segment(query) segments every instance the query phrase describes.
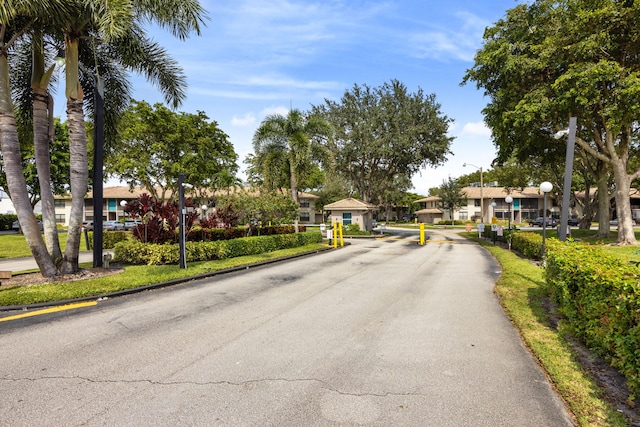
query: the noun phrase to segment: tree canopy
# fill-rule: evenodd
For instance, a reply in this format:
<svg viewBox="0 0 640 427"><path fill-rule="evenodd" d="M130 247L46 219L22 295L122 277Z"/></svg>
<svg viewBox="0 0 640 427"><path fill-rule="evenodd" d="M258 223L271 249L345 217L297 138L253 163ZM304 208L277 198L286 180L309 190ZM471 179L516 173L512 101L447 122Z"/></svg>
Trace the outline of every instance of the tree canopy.
<svg viewBox="0 0 640 427"><path fill-rule="evenodd" d="M333 126L336 133L335 142L332 146L336 161L336 173L341 174L364 201L382 203L392 190L409 190L412 176L425 166L435 166L443 163L450 152L449 148L452 138L447 136L448 127L452 120L442 114L434 94L426 95L420 87L416 93L409 93L406 87L396 79L377 87L355 85L344 93L339 101L325 100L325 104L313 107L313 112L326 118Z"/></svg>
<svg viewBox="0 0 640 427"><path fill-rule="evenodd" d="M264 186L270 190L286 187L290 188L292 199L298 201L298 189L312 186L321 176L320 165L329 165L329 156L327 150L327 144L333 134L333 130L328 122L321 117L309 116L294 108L285 116L277 114L267 116L256 131L253 138L253 143L255 154L248 159L252 175L260 177Z"/></svg>
<svg viewBox="0 0 640 427"><path fill-rule="evenodd" d="M570 115L578 118L577 142L580 151L578 156L586 156L608 167L590 166L601 173L593 179L603 184L598 186L600 192L606 194L606 179L602 176L612 172L614 177L616 207L619 219L618 244L635 244L629 197L630 183L640 176L640 167L629 161L639 152L638 125L640 109L640 28L636 24L640 16L640 2L605 0L539 0L516 6L507 12L506 17L485 31L483 48L476 54L475 65L467 73L463 82L473 81L484 90L490 101L484 111L486 123L490 126L501 160L514 155L521 159L532 154L562 155L564 147L552 137L558 130L566 128Z"/></svg>
<svg viewBox="0 0 640 427"><path fill-rule="evenodd" d="M462 207L467 206L467 195L462 189L462 185L456 180L450 177L446 180L443 180L442 185L438 188L437 195L440 197L439 204L442 209L449 212L450 218L453 222L454 213Z"/></svg>
<svg viewBox="0 0 640 427"><path fill-rule="evenodd" d="M150 105L143 101L133 101L120 121L120 131L121 139L105 159L106 171L128 183L131 187L142 186L159 200L165 200L170 193L175 198L177 194L177 179L179 173L183 173L186 182L193 186L196 194L203 190L215 190L228 187L236 183L237 155L227 135L220 129L215 121L210 121L204 112L199 111L195 114L174 112L161 104Z"/></svg>

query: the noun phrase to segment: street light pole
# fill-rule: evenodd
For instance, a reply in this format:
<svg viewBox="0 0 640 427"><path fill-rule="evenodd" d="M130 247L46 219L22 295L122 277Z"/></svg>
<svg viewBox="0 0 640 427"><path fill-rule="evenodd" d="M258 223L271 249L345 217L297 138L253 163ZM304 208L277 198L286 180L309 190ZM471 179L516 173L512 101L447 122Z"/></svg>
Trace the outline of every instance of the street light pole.
<svg viewBox="0 0 640 427"><path fill-rule="evenodd" d="M542 243L542 247L541 254L543 263L546 257L545 255L546 249L545 247L546 243L546 230L547 218L546 214L547 208L547 193L552 190L553 186L550 182L546 181L541 183L539 189L544 193L543 200L543 226Z"/></svg>
<svg viewBox="0 0 640 427"><path fill-rule="evenodd" d="M94 224L93 237L93 267L96 268L102 267L103 261L103 177L104 155L104 88L103 81L98 75L96 78L94 92L95 113L94 122L94 141L93 178L92 182L93 190L93 220Z"/></svg>
<svg viewBox="0 0 640 427"><path fill-rule="evenodd" d="M179 258L180 269L186 269L186 264L185 221L184 193L184 174L179 172L178 179L178 185L179 207L179 252L180 250Z"/></svg>
<svg viewBox="0 0 640 427"><path fill-rule="evenodd" d="M468 165L477 168L480 172L480 194L481 214L481 223L484 223L484 219L483 198L483 171L482 167L475 166L475 165L467 163L463 163L463 167L465 167Z"/></svg>
<svg viewBox="0 0 640 427"><path fill-rule="evenodd" d="M570 200L570 196L573 168L577 122L577 117L570 117L566 152L565 171L563 190L560 231L559 240L566 241L568 222L568 215ZM562 131L555 134L555 138L558 139L564 135L567 131Z"/></svg>

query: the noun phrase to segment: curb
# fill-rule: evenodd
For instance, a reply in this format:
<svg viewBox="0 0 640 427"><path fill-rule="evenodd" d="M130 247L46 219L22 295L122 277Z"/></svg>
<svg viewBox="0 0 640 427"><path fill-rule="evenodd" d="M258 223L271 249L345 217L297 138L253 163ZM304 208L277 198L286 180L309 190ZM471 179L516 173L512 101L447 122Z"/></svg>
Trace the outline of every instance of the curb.
<svg viewBox="0 0 640 427"><path fill-rule="evenodd" d="M121 296L139 293L150 290L158 289L217 276L259 267L271 264L319 254L334 249L332 246L327 248L321 249L313 251L260 262L216 271L172 280L168 281L110 293L57 301L30 304L26 305L0 306L0 313L12 311L27 311L30 309L36 309L48 307L53 307L88 301L99 301Z"/></svg>

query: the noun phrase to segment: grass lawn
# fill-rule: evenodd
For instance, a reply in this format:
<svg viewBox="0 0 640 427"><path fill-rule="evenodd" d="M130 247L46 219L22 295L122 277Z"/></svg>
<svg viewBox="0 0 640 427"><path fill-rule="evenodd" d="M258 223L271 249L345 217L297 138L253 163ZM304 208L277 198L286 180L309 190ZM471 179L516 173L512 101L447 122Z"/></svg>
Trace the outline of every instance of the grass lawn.
<svg viewBox="0 0 640 427"><path fill-rule="evenodd" d="M0 259L31 257L32 255L27 243L23 234L2 234L0 237ZM58 236L63 252L66 245L67 236L67 232L59 232ZM85 247L84 236L82 236L80 247L82 252Z"/></svg>
<svg viewBox="0 0 640 427"><path fill-rule="evenodd" d="M181 269L176 265L148 266L125 266L122 273L98 278L69 282L58 282L51 284L9 287L0 290L0 306L25 305L29 304L56 301L93 296L145 286L177 279L196 276L235 267L243 266L284 257L317 251L328 247L323 244L310 244L301 247L281 250L257 255L239 257L222 260L197 262L190 262L187 269ZM82 267L87 268L92 265L84 265Z"/></svg>

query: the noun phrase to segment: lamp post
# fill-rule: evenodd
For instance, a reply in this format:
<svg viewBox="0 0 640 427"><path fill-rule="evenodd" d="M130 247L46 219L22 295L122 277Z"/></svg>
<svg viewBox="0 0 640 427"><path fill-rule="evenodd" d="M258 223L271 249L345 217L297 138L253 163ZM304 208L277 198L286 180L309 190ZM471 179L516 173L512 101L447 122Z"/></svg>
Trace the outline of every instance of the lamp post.
<svg viewBox="0 0 640 427"><path fill-rule="evenodd" d="M507 196L506 198L505 196L505 201L508 205L508 229L510 232L511 224L511 205L513 201L513 199L511 196Z"/></svg>
<svg viewBox="0 0 640 427"><path fill-rule="evenodd" d="M121 200L120 205L123 209L124 212L124 209L127 205L128 202L125 200ZM126 216L126 213L123 215Z"/></svg>
<svg viewBox="0 0 640 427"><path fill-rule="evenodd" d="M95 112L94 123L94 149L93 172L93 210L94 232L93 265L94 268L102 267L103 259L103 199L103 186L104 146L104 84L101 76L96 76L94 91Z"/></svg>
<svg viewBox="0 0 640 427"><path fill-rule="evenodd" d="M495 246L497 235L496 225L495 225L492 220L492 228L493 242ZM495 209L497 205L497 204L494 200L491 204L492 208L492 217L496 216L495 215Z"/></svg>
<svg viewBox="0 0 640 427"><path fill-rule="evenodd" d="M559 240L565 241L568 233L568 224L570 196L573 169L575 145L577 122L577 117L570 117L568 130L564 130L559 132L554 135L555 139L560 139L563 135L568 135L566 152L565 171L563 187L562 207L561 214L561 220L559 232Z"/></svg>
<svg viewBox="0 0 640 427"><path fill-rule="evenodd" d="M541 255L544 263L545 257L546 230L547 220L546 212L547 210L547 193L552 190L553 186L550 182L546 181L540 184L539 188L543 193L543 222L542 245L542 251Z"/></svg>
<svg viewBox="0 0 640 427"><path fill-rule="evenodd" d="M472 164L467 163L463 163L463 167L465 167L468 165L474 167L480 171L480 195L481 215L481 223L484 223L484 219L483 198L483 171L482 167L479 167Z"/></svg>
<svg viewBox="0 0 640 427"><path fill-rule="evenodd" d="M178 179L179 212L179 263L181 269L186 269L186 246L185 242L186 238L185 233L185 218L184 195L184 174L179 172Z"/></svg>

